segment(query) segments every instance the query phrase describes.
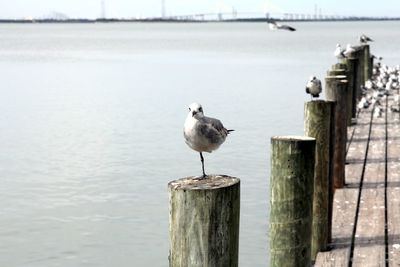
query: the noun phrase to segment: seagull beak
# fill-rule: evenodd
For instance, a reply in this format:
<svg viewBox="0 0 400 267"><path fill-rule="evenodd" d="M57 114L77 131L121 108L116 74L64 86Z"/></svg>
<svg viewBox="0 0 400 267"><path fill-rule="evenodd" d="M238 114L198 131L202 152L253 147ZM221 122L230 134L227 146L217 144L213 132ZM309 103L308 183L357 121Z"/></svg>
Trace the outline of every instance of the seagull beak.
<svg viewBox="0 0 400 267"><path fill-rule="evenodd" d="M194 111L192 113L192 117L194 117L197 113L198 112Z"/></svg>

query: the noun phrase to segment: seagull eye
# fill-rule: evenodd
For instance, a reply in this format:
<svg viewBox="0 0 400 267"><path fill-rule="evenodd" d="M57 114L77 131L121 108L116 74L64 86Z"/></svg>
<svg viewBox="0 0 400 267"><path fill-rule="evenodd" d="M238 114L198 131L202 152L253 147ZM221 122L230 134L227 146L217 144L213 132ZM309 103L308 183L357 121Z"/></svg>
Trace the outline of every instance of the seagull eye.
<svg viewBox="0 0 400 267"><path fill-rule="evenodd" d="M191 108L189 106L189 111L191 111Z"/></svg>
<svg viewBox="0 0 400 267"><path fill-rule="evenodd" d="M199 112L203 112L202 108L199 108Z"/></svg>

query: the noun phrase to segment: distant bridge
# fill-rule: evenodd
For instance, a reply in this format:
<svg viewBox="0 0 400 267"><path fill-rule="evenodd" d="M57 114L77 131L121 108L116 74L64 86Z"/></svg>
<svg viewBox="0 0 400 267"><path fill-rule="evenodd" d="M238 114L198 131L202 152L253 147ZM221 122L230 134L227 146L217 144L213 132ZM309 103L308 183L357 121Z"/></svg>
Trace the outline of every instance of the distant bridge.
<svg viewBox="0 0 400 267"><path fill-rule="evenodd" d="M166 16L161 19L185 20L204 21L221 21L225 20L248 19L265 19L290 20L297 20L295 21L304 20L341 20L359 18L364 18L362 17L352 16L330 15L315 14L297 13L276 13L248 12L237 12L234 10L231 12L224 12L204 13L181 15Z"/></svg>

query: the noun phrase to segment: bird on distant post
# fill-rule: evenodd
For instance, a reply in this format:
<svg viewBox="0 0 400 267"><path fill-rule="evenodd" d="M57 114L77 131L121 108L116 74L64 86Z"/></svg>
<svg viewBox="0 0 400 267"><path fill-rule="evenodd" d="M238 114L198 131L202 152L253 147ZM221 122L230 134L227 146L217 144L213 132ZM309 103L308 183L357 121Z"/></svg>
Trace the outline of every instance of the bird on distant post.
<svg viewBox="0 0 400 267"><path fill-rule="evenodd" d="M306 93L311 95L311 99L312 101L314 97L318 98L320 93L322 92L322 88L321 81L314 76L311 76L309 80L306 85Z"/></svg>
<svg viewBox="0 0 400 267"><path fill-rule="evenodd" d="M362 34L359 38L359 42L362 44L367 44L368 42L372 42L373 40L369 37L364 34Z"/></svg>
<svg viewBox="0 0 400 267"><path fill-rule="evenodd" d="M189 107L189 112L185 121L184 128L184 136L186 144L191 148L196 151L200 153L200 157L202 165L203 179L207 177L204 170L204 158L202 152L208 152L210 153L214 150L218 149L220 145L224 142L228 134L235 130L227 130L223 125L220 120L213 118L204 116L203 109L201 105L197 103L192 103Z"/></svg>
<svg viewBox="0 0 400 267"><path fill-rule="evenodd" d="M281 24L276 22L275 20L268 20L268 23L270 30L277 30L279 29L291 31L296 31L296 29L290 26Z"/></svg>
<svg viewBox="0 0 400 267"><path fill-rule="evenodd" d="M338 43L336 46L336 48L334 52L334 56L338 59L339 62L340 60L345 58L344 51L341 47L342 46Z"/></svg>
<svg viewBox="0 0 400 267"><path fill-rule="evenodd" d="M346 48L343 52L343 55L347 58L353 56L353 55L356 51L356 50L351 44L347 44Z"/></svg>

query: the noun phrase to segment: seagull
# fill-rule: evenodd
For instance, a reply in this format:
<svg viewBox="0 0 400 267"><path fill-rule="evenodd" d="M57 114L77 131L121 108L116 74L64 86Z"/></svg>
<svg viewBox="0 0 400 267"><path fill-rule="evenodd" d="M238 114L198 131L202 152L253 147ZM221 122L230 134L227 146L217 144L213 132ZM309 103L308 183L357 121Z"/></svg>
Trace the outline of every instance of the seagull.
<svg viewBox="0 0 400 267"><path fill-rule="evenodd" d="M314 76L311 76L309 80L306 85L306 93L311 95L311 100L313 100L313 97L318 97L322 90L321 81Z"/></svg>
<svg viewBox="0 0 400 267"><path fill-rule="evenodd" d="M347 44L346 48L343 53L343 54L346 58L350 56L355 52L357 51L355 49L351 44Z"/></svg>
<svg viewBox="0 0 400 267"><path fill-rule="evenodd" d="M296 31L296 29L290 26L286 25L284 25L280 24L273 20L268 20L268 22L270 30L275 30L279 29L292 31Z"/></svg>
<svg viewBox="0 0 400 267"><path fill-rule="evenodd" d="M343 51L340 44L338 44L337 43L336 48L334 52L334 56L339 60L340 60L345 58L344 51L344 49Z"/></svg>
<svg viewBox="0 0 400 267"><path fill-rule="evenodd" d="M200 153L200 157L202 165L203 179L207 177L204 170L204 160L202 152L208 152L210 153L214 150L218 149L220 145L224 142L228 134L235 130L227 130L223 125L220 120L213 118L204 116L203 109L201 105L197 103L192 103L189 107L189 112L185 121L184 128L184 136L186 144L191 148L196 151Z"/></svg>
<svg viewBox="0 0 400 267"><path fill-rule="evenodd" d="M359 41L361 44L365 44L369 42L370 42L374 41L369 37L364 34L363 34L359 37Z"/></svg>

